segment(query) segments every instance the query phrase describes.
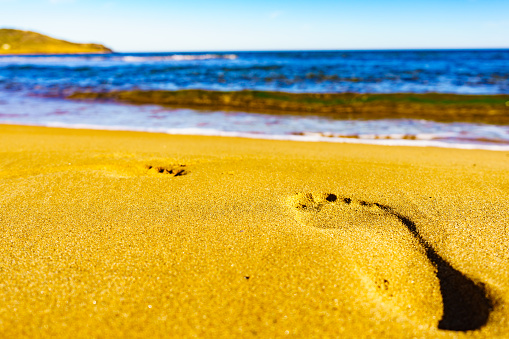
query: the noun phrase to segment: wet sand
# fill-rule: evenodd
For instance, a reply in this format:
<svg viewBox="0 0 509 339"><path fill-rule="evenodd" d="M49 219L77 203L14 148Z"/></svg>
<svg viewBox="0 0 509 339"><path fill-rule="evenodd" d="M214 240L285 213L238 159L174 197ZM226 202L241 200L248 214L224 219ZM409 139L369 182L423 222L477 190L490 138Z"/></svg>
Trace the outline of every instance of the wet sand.
<svg viewBox="0 0 509 339"><path fill-rule="evenodd" d="M509 152L276 141L124 132L59 129L0 125L0 337L302 337L365 337L396 338L503 337L509 333L509 201Z"/></svg>

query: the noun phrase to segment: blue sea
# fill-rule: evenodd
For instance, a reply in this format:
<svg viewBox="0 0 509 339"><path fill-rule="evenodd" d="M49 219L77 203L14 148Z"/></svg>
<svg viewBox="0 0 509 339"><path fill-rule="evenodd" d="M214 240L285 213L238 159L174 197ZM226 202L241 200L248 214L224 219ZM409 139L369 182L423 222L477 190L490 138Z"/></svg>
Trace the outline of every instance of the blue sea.
<svg viewBox="0 0 509 339"><path fill-rule="evenodd" d="M101 91L139 89L151 89L264 90L300 93L307 92L338 93L348 92L365 93L402 93L509 94L509 49L499 50L422 50L400 51L306 51L284 52L127 53L100 55L0 56L0 123L76 128L143 131L176 134L212 135L305 141L340 142L501 150L509 150L509 126L462 123L439 123L425 120L399 119L371 120L333 120L319 117L283 116L242 112L230 112L166 108L152 105L138 106L124 104L69 101L65 97L77 91Z"/></svg>

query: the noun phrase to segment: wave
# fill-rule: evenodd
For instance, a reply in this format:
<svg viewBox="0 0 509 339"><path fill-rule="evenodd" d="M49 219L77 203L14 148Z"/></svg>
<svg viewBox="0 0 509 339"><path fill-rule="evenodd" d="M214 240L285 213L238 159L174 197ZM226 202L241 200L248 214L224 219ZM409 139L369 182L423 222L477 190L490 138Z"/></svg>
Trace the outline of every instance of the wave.
<svg viewBox="0 0 509 339"><path fill-rule="evenodd" d="M234 54L195 54L191 55L187 54L174 54L176 55L162 56L125 56L120 59L126 62L134 62L157 61L185 61L202 60L219 59L223 59L234 60L238 58L238 56Z"/></svg>
<svg viewBox="0 0 509 339"><path fill-rule="evenodd" d="M433 138L431 134L421 135L415 138L409 138L398 135L394 135L390 138L363 137L355 138L344 136L331 137L320 133L302 133L286 135L281 135L225 131L215 129L197 128L174 128L152 127L136 127L120 125L107 126L103 125L87 124L71 124L56 122L51 122L42 124L22 124L30 126L40 126L58 128L103 130L160 133L175 135L193 135L208 136L231 137L270 140L280 140L302 142L322 142L394 146L427 147L432 147L471 150L509 151L509 145L500 145L476 143L476 140L468 140L468 142L461 142L445 141ZM0 121L0 124L19 124L19 122Z"/></svg>
<svg viewBox="0 0 509 339"><path fill-rule="evenodd" d="M136 55L96 55L92 56L88 55L40 56L0 56L0 64L33 64L60 63L79 62L119 62L131 63L146 62L169 61L183 61L206 60L217 59L234 60L239 57L235 54L209 54L183 54L161 55L142 56Z"/></svg>
<svg viewBox="0 0 509 339"><path fill-rule="evenodd" d="M429 133L418 133L414 134L402 133L378 134L342 134L327 132L298 132L293 135L315 136L334 138L364 139L372 139L376 140L387 139L426 140L450 140L472 142L502 144L509 145L509 139L505 138L475 137L467 137L451 133L440 135Z"/></svg>

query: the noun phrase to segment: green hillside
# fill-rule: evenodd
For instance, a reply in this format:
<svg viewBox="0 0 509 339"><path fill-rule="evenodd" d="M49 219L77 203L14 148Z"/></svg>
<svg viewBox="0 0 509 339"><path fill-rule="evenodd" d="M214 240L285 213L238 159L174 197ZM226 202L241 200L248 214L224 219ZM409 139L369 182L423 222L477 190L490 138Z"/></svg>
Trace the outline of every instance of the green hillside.
<svg viewBox="0 0 509 339"><path fill-rule="evenodd" d="M100 44L80 44L52 38L35 32L10 29L0 29L0 54L63 54L86 53L111 53L112 50Z"/></svg>

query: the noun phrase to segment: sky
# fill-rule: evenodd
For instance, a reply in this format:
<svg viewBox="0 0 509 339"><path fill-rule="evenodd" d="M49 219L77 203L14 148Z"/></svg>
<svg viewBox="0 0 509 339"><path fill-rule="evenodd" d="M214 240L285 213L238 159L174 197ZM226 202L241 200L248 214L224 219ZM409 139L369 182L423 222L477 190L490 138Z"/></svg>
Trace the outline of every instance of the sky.
<svg viewBox="0 0 509 339"><path fill-rule="evenodd" d="M12 28L36 31L50 36L75 42L90 42L101 43L119 52L146 52L276 50L331 50L469 48L509 48L509 0L271 0L244 1L240 0L6 0L0 0L0 28Z"/></svg>

